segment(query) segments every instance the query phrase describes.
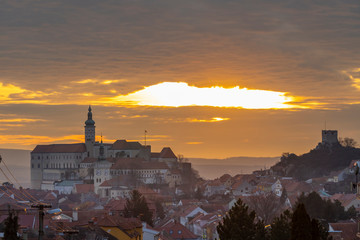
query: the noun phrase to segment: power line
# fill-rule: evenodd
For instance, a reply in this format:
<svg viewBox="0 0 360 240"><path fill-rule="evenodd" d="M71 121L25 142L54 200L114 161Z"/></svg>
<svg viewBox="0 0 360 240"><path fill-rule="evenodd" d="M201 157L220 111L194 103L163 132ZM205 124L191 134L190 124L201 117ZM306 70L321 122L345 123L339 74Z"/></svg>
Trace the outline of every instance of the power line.
<svg viewBox="0 0 360 240"><path fill-rule="evenodd" d="M0 154L0 162L2 162L6 168L7 170L16 182L23 190L26 195L31 198L36 202L38 202L37 199L35 199L32 195L27 192L25 188L21 186L21 185L15 177L7 166L4 159L3 160Z"/></svg>

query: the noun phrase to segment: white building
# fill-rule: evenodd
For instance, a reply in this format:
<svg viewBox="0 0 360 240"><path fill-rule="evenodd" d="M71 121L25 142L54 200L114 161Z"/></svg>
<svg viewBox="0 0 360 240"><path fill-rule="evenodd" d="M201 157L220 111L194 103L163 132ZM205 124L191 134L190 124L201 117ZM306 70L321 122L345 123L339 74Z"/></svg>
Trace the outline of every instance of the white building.
<svg viewBox="0 0 360 240"><path fill-rule="evenodd" d="M54 190L55 183L60 181L69 180L73 181L77 180L82 181L86 184L94 184L94 192L98 193L99 186L104 182L116 176L133 174L142 184L160 184L169 183L171 175L170 169L175 170L178 166L177 158L170 147L164 147L160 153L151 153L151 146L145 146L137 142L131 142L124 140L118 140L111 144L106 144L95 141L95 122L92 117L92 110L89 106L85 127L84 136L85 143L65 144L37 145L31 153L31 185L33 189ZM176 180L181 182L181 179Z"/></svg>

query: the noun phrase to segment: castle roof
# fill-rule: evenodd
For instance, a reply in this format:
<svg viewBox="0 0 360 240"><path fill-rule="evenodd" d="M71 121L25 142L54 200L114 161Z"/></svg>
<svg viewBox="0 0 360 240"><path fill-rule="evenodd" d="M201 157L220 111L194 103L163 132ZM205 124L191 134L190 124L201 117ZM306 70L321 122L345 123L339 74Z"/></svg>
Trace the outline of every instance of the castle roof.
<svg viewBox="0 0 360 240"><path fill-rule="evenodd" d="M76 143L74 144L61 144L41 145L37 145L33 151L31 152L34 153L81 153L86 152L86 147L84 143Z"/></svg>
<svg viewBox="0 0 360 240"><path fill-rule="evenodd" d="M160 153L160 158L177 158L175 154L173 152L170 147L164 147Z"/></svg>
<svg viewBox="0 0 360 240"><path fill-rule="evenodd" d="M129 142L125 140L119 140L115 141L110 149L111 150L137 150L142 148L142 145L138 142Z"/></svg>
<svg viewBox="0 0 360 240"><path fill-rule="evenodd" d="M151 158L177 158L176 155L175 155L170 147L164 147L160 153L158 152L152 152L151 154Z"/></svg>

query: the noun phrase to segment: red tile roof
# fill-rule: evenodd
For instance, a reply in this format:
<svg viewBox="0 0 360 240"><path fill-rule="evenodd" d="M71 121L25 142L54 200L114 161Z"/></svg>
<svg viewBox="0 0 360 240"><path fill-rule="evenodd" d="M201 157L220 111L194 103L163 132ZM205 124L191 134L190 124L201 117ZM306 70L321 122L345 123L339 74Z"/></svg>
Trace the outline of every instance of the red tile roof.
<svg viewBox="0 0 360 240"><path fill-rule="evenodd" d="M175 154L173 152L170 147L164 147L160 153L159 158L177 158Z"/></svg>
<svg viewBox="0 0 360 240"><path fill-rule="evenodd" d="M120 200L117 200L113 199L108 202L104 207L107 211L123 211L125 208L126 203L126 199L120 198L118 199Z"/></svg>
<svg viewBox="0 0 360 240"><path fill-rule="evenodd" d="M92 184L76 184L75 187L77 193L83 193L94 192L94 185Z"/></svg>
<svg viewBox="0 0 360 240"><path fill-rule="evenodd" d="M337 200L341 202L344 207L346 207L353 201L357 198L356 194L345 194L337 193L339 194L334 194L330 199L334 201Z"/></svg>
<svg viewBox="0 0 360 240"><path fill-rule="evenodd" d="M346 240L350 240L357 239L356 235L357 233L357 223L349 222L351 223L330 223L331 227L336 231L342 231L341 234L341 239ZM329 233L331 234L330 231Z"/></svg>
<svg viewBox="0 0 360 240"><path fill-rule="evenodd" d="M61 144L41 145L37 145L33 151L31 152L34 153L81 153L86 152L86 147L84 143L77 143L75 144Z"/></svg>
<svg viewBox="0 0 360 240"><path fill-rule="evenodd" d="M185 217L195 210L196 209L199 207L195 205L193 205L186 208L186 209L181 212L180 216Z"/></svg>
<svg viewBox="0 0 360 240"><path fill-rule="evenodd" d="M158 152L151 152L151 158L159 158L160 157L160 153Z"/></svg>
<svg viewBox="0 0 360 240"><path fill-rule="evenodd" d="M36 214L18 214L18 222L21 227L27 227L31 229L33 229L35 228L35 224L37 221L37 219ZM5 214L0 216L0 223L4 221L8 216L8 214Z"/></svg>
<svg viewBox="0 0 360 240"><path fill-rule="evenodd" d="M161 231L164 231L174 239L180 239L187 240L194 239L198 239L199 238L184 226L177 222L172 223L168 224L161 229Z"/></svg>
<svg viewBox="0 0 360 240"><path fill-rule="evenodd" d="M110 149L111 150L137 150L142 148L142 145L138 142L128 142L125 140L117 140L112 146Z"/></svg>

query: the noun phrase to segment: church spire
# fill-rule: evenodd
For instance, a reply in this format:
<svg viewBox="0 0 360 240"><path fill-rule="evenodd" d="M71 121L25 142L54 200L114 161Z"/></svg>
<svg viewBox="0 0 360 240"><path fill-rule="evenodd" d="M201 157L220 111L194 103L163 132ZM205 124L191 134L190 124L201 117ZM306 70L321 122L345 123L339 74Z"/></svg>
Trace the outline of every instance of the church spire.
<svg viewBox="0 0 360 240"><path fill-rule="evenodd" d="M93 155L93 151L92 149L95 142L95 122L92 118L92 110L90 105L89 105L87 117L87 119L85 122L85 143L87 147L88 155L91 156Z"/></svg>

